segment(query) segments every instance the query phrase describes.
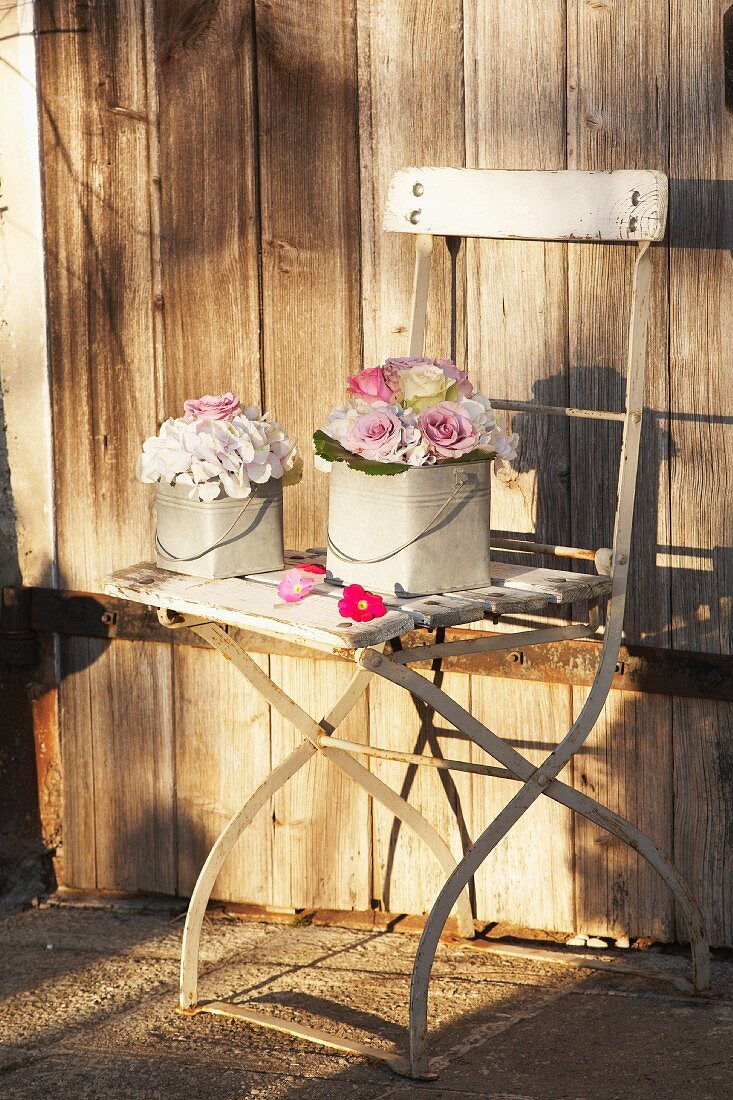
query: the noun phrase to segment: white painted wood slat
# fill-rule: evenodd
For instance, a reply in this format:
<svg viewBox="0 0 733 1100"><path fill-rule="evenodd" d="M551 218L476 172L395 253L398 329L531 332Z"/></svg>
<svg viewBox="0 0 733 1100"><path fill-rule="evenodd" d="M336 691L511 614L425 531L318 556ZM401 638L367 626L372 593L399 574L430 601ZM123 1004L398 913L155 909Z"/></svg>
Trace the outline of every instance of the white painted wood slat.
<svg viewBox="0 0 733 1100"><path fill-rule="evenodd" d="M397 637L413 628L414 622L410 614L397 610L389 610L386 615L369 623L357 624L341 620L332 598L313 593L304 602L288 604L281 602L274 587L239 578L207 580L157 569L152 563L142 563L113 574L104 581L104 592L114 596L292 640L316 648L322 647L337 652L373 645Z"/></svg>
<svg viewBox="0 0 733 1100"><path fill-rule="evenodd" d="M668 187L666 175L652 171L512 171L439 167L408 167L395 173L389 189L383 229L394 232L465 237L581 241L633 241L662 239L665 231Z"/></svg>

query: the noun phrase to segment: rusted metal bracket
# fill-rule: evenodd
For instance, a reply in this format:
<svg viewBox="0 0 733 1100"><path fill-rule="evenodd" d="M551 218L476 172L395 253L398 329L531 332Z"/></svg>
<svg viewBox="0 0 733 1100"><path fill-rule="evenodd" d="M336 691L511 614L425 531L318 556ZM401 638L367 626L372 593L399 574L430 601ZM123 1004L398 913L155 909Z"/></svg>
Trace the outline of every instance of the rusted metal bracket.
<svg viewBox="0 0 733 1100"><path fill-rule="evenodd" d="M36 659L36 633L54 633L108 640L140 641L205 647L205 643L187 627L172 631L159 623L155 609L101 594L16 586L4 587L0 604L0 662L11 665L31 665ZM653 647L621 647L613 689L667 695L733 701L733 656L680 651ZM580 686L591 685L599 656L600 642L593 640L553 642L541 646L449 657L442 664L447 671ZM289 642L265 637L261 634L238 632L238 638L250 652L293 656L302 655L302 649ZM476 638L477 631L448 627L445 641ZM426 640L426 631L416 631L402 638L403 647L418 645ZM328 654L308 650L311 659L336 660Z"/></svg>

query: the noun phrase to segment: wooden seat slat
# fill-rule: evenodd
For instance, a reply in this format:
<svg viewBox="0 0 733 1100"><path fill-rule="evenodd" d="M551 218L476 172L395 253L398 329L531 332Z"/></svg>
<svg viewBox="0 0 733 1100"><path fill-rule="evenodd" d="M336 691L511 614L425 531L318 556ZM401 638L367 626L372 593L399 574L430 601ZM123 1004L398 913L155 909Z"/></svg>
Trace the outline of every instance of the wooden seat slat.
<svg viewBox="0 0 733 1100"><path fill-rule="evenodd" d="M110 595L270 635L287 638L296 643L337 652L374 645L406 633L414 627L414 618L402 610L390 609L386 615L369 623L352 623L340 619L331 596L314 593L301 603L281 604L274 586L254 582L244 578L209 580L161 570L151 563L143 563L115 573L104 580L104 591Z"/></svg>

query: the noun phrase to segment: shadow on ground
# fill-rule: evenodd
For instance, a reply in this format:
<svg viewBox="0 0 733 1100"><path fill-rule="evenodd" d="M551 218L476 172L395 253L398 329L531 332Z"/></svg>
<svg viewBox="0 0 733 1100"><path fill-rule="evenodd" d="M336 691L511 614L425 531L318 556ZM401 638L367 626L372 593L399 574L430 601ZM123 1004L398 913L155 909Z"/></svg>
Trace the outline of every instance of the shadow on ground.
<svg viewBox="0 0 733 1100"><path fill-rule="evenodd" d="M449 944L440 946L434 969L430 1010L432 1056L441 1076L436 1083L417 1083L395 1077L386 1067L223 1017L183 1017L175 1012L181 922L162 907L154 914L54 907L17 914L0 923L0 1092L9 1098L56 1096L166 1100L183 1094L201 1099L324 1100L353 1096L369 1100L431 1096L454 1100L488 1097L497 1100L627 1100L633 1098L715 1100L733 1094L733 960L715 963L715 997L700 1002L645 980L580 970ZM203 945L200 999L225 998L387 1048L404 1045L408 978L416 943L415 936L329 927L297 927L218 919L207 923ZM685 959L673 956L664 963L684 971ZM660 963L647 954L640 965Z"/></svg>

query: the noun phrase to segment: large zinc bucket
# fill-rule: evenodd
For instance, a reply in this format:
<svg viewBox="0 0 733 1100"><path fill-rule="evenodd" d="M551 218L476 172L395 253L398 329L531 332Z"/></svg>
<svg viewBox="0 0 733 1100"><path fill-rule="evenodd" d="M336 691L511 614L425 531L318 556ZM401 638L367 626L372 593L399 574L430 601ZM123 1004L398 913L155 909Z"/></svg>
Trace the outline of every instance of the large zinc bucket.
<svg viewBox="0 0 733 1100"><path fill-rule="evenodd" d="M213 579L230 577L284 568L282 496L282 481L272 478L264 484L254 487L251 496L243 500L230 498L221 488L219 497L210 502L188 500L189 487L158 484L156 546L158 566L176 572Z"/></svg>
<svg viewBox="0 0 733 1100"><path fill-rule="evenodd" d="M383 593L417 595L459 590L490 584L490 461L405 469L404 473L384 476L364 474L339 461L332 464L330 476L327 579L346 584L359 583L367 589Z"/></svg>

